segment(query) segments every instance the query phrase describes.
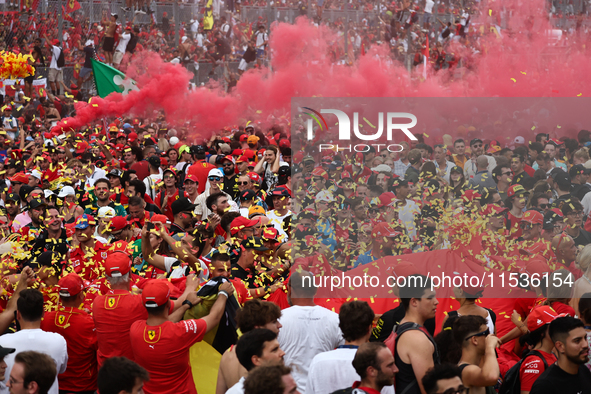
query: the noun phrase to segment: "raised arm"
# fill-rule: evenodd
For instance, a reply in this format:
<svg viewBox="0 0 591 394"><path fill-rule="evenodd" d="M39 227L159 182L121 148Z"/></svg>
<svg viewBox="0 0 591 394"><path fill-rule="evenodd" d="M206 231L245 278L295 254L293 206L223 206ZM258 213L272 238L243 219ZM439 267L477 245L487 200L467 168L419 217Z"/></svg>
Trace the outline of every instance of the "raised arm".
<svg viewBox="0 0 591 394"><path fill-rule="evenodd" d="M0 332L5 332L14 320L15 316L14 312L16 311L17 307L17 302L19 295L21 291L27 288L27 283L28 279L32 279L34 274L33 270L29 267L25 267L21 273L14 293L9 300L6 308L0 315Z"/></svg>
<svg viewBox="0 0 591 394"><path fill-rule="evenodd" d="M218 325L221 318L224 312L227 299L234 291L233 287L230 282L225 282L219 287L218 296L208 315L202 318L206 323L207 327L206 332L208 332L216 326Z"/></svg>

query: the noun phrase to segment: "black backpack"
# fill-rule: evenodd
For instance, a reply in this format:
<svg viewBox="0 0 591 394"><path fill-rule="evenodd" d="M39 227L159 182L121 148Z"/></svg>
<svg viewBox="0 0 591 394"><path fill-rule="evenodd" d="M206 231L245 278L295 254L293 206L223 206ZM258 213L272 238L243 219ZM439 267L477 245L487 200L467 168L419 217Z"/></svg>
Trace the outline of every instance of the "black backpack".
<svg viewBox="0 0 591 394"><path fill-rule="evenodd" d="M526 359L531 355L535 355L541 358L543 362L546 370L549 367L546 360L541 353L536 350L532 350L523 358L507 371L505 378L499 390L499 394L521 394L520 370L521 366Z"/></svg>
<svg viewBox="0 0 591 394"><path fill-rule="evenodd" d="M64 67L65 63L64 51L63 50L61 47L58 47L60 51L60 53L57 60L56 61L57 67L61 68Z"/></svg>

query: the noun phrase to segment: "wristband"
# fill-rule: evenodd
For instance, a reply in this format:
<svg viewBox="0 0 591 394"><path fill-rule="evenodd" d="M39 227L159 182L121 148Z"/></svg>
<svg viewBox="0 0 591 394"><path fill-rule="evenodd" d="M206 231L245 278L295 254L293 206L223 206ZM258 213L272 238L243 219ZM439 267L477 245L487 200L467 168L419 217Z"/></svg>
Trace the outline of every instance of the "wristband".
<svg viewBox="0 0 591 394"><path fill-rule="evenodd" d="M229 298L229 294L227 292L223 291L219 291L218 293L218 297L219 295L223 295L227 298Z"/></svg>
<svg viewBox="0 0 591 394"><path fill-rule="evenodd" d="M189 307L190 310L193 306L193 302L192 304L189 300L184 300L186 301L183 301L182 305L188 305Z"/></svg>

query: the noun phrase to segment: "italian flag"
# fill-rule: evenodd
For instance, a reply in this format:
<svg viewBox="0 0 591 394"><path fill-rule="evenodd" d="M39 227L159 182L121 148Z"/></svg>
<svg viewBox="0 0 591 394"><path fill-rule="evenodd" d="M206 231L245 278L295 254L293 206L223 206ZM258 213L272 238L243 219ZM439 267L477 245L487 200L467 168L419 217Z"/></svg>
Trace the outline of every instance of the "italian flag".
<svg viewBox="0 0 591 394"><path fill-rule="evenodd" d="M91 59L94 79L98 94L102 99L114 92L121 93L125 95L134 90L139 90L135 81L125 76L125 74L114 68L94 59Z"/></svg>

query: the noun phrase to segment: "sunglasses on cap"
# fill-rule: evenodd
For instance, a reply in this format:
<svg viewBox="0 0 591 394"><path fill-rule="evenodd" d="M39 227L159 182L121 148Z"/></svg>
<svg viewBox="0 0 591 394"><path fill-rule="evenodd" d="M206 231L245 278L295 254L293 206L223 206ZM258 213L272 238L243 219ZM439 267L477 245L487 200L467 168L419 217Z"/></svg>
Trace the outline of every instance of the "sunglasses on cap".
<svg viewBox="0 0 591 394"><path fill-rule="evenodd" d="M485 337L489 335L490 335L490 330L488 327L485 331L471 335L465 338L465 340L468 340L473 337Z"/></svg>
<svg viewBox="0 0 591 394"><path fill-rule="evenodd" d="M215 176L210 176L207 178L211 181L221 181L222 179L221 177Z"/></svg>

